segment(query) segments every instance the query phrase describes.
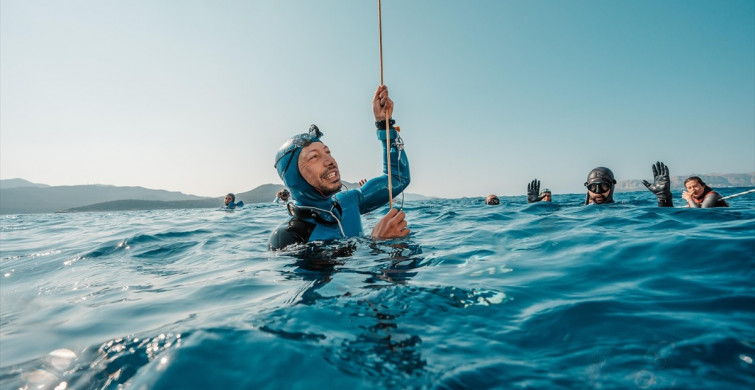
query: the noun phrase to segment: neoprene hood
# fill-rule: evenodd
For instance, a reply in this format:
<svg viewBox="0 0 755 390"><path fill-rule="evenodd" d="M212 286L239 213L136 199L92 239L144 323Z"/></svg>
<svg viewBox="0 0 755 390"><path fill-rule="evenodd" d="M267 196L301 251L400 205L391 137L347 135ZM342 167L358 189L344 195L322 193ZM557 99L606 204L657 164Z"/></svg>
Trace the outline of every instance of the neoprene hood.
<svg viewBox="0 0 755 390"><path fill-rule="evenodd" d="M330 197L325 197L303 178L298 168L298 161L302 148L314 142L323 142L319 139L324 135L313 123L308 132L292 136L281 146L276 155L274 168L275 167L279 176L290 190L291 195L296 202L303 205L322 207L324 203L330 203Z"/></svg>
<svg viewBox="0 0 755 390"><path fill-rule="evenodd" d="M586 187L594 183L603 183L610 184L610 191L604 203L614 203L613 196L614 191L616 182L613 172L609 168L603 167L597 167L590 171L584 184ZM589 195L588 193L585 203L586 205L589 201Z"/></svg>

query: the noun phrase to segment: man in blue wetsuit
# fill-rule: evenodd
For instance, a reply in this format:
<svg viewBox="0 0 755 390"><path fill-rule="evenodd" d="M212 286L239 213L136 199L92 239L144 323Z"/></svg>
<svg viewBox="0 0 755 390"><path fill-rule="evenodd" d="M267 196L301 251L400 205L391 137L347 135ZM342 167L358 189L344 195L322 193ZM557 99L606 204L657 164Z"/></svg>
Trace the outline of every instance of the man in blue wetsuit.
<svg viewBox="0 0 755 390"><path fill-rule="evenodd" d="M372 179L359 188L341 192L342 185L339 168L329 149L320 139L324 135L315 125L311 126L309 132L293 136L278 150L274 166L283 182L289 188L294 201L287 206L291 216L273 231L268 242L270 249L279 250L291 245L363 235L361 216L388 203L388 183L386 153L386 118L390 118L393 111L393 101L389 98L387 87L381 85L376 90L372 103L378 140L382 143L383 175ZM392 193L395 197L408 186L410 179L408 159L403 151L403 143L394 124L394 119L389 119ZM376 225L371 234L373 238L387 238L402 237L409 234L403 212L392 209Z"/></svg>
<svg viewBox="0 0 755 390"><path fill-rule="evenodd" d="M225 197L224 202L227 209L234 209L237 207L241 207L244 205L243 201L235 202L235 195L232 193L228 193Z"/></svg>

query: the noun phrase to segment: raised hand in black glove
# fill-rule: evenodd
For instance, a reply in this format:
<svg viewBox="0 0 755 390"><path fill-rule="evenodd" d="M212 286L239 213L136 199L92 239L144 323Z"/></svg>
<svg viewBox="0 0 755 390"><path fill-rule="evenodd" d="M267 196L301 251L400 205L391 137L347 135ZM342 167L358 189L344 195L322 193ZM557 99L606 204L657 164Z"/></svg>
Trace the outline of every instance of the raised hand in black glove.
<svg viewBox="0 0 755 390"><path fill-rule="evenodd" d="M540 181L536 179L527 185L527 199L528 203L532 203L540 201L545 197L540 195Z"/></svg>
<svg viewBox="0 0 755 390"><path fill-rule="evenodd" d="M670 180L668 168L661 162L656 162L652 167L654 179L652 184L645 180L641 181L649 190L655 194L658 199L658 206L663 207L673 207L671 190L670 189Z"/></svg>

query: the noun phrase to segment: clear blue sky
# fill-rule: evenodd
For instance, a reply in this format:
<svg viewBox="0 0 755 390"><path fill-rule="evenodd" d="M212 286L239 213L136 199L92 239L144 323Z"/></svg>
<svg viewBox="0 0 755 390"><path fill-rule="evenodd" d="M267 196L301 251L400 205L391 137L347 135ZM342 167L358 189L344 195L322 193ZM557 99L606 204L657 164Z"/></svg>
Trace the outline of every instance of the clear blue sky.
<svg viewBox="0 0 755 390"><path fill-rule="evenodd" d="M370 99L380 80L378 42L377 1L138 1L88 0L56 1L3 0L0 4L0 179L21 178L50 185L105 184L163 189L208 196L245 191L266 183L281 183L273 167L275 151L290 136L316 122L339 163L343 179L355 181L380 175L382 153L374 134ZM755 172L755 4L752 0L516 1L384 0L383 5L384 77L394 99L413 174L409 192L446 197L525 194L527 182L536 177L555 193L582 192L587 171L602 164L613 169L619 179L651 179L651 164L659 159L669 165L672 175Z"/></svg>

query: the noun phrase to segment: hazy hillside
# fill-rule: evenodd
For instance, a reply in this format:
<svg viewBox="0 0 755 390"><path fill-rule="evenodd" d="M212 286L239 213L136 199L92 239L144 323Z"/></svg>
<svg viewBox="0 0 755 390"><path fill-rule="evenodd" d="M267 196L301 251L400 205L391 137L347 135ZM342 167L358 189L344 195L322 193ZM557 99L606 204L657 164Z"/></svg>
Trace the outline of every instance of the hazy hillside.
<svg viewBox="0 0 755 390"><path fill-rule="evenodd" d="M62 186L42 187L14 187L6 188L5 184L6 180L2 180L2 186L0 186L0 214L37 213L53 212L100 203L118 200L134 199L156 201L175 201L205 199L205 198L171 191L147 189L142 187L121 187L101 185Z"/></svg>
<svg viewBox="0 0 755 390"><path fill-rule="evenodd" d="M0 180L0 188L4 189L8 188L31 187L40 187L38 188L46 187L50 187L45 184L41 184L33 183L29 181L19 178L15 178L13 179L8 179Z"/></svg>
<svg viewBox="0 0 755 390"><path fill-rule="evenodd" d="M171 191L148 189L141 187L120 187L105 185L55 186L33 183L23 179L0 180L0 214L50 213L57 212L142 210L180 208L206 208L223 207L223 193L217 197L202 197ZM755 187L755 172L746 174L720 174L698 175L713 188L734 187ZM236 199L248 204L273 202L278 191L285 186L278 184L264 184L246 192L236 194ZM641 180L624 180L617 183L617 192L627 192L645 190ZM672 190L676 192L683 191L683 182L688 176L673 176L672 181ZM434 199L423 195L408 193L404 195L406 201ZM347 188L358 188L358 183L343 182Z"/></svg>
<svg viewBox="0 0 755 390"><path fill-rule="evenodd" d="M252 203L262 203L271 202L275 200L276 195L279 190L284 188L284 185L272 184L263 184L249 191L235 194L237 201L241 200L245 203L251 204Z"/></svg>
<svg viewBox="0 0 755 390"><path fill-rule="evenodd" d="M223 202L213 198L203 198L205 199L178 201L160 201L138 200L121 200L99 203L91 205L64 210L64 212L86 212L109 211L149 210L170 209L207 208L218 208L223 206Z"/></svg>
<svg viewBox="0 0 755 390"><path fill-rule="evenodd" d="M121 187L105 185L51 186L29 182L23 179L0 180L0 214L14 214L64 212L142 210L178 208L204 208L223 207L223 194L215 198L194 196L172 191L148 189L141 187ZM278 191L285 186L278 184L264 184L246 192L236 194L236 200L249 204L273 202ZM422 195L412 194L405 194L406 200L430 199ZM358 188L357 183L344 182L347 188Z"/></svg>

